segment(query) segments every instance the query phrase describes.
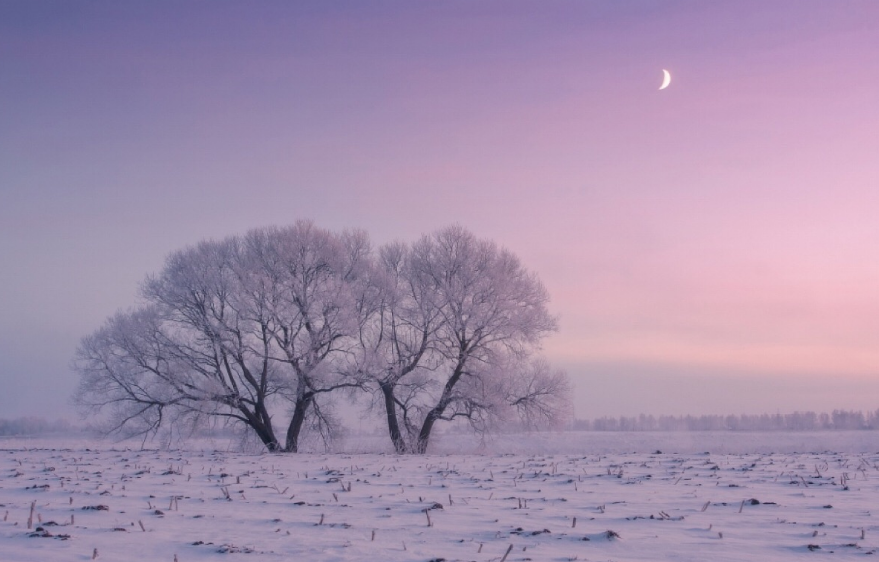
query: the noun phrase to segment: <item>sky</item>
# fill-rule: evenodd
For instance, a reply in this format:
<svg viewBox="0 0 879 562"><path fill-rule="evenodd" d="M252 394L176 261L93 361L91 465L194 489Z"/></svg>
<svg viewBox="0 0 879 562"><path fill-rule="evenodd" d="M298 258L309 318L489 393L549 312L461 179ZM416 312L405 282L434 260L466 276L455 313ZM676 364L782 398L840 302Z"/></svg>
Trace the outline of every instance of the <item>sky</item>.
<svg viewBox="0 0 879 562"><path fill-rule="evenodd" d="M74 416L69 398L78 381L70 366L78 342L116 311L136 304L139 284L174 250L208 239L307 218L330 229L364 228L376 243L407 240L455 222L514 251L545 283L561 329L545 342L543 353L573 379L576 416L782 412L879 409L879 3L870 0L688 1L577 1L313 2L3 0L0 11L0 416ZM671 72L671 85L660 92L664 68Z"/></svg>

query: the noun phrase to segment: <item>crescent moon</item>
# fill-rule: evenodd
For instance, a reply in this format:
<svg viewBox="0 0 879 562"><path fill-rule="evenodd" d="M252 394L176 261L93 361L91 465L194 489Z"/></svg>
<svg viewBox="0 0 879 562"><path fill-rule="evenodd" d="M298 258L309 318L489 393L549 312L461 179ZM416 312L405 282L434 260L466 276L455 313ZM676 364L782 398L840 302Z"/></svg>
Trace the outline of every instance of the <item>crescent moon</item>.
<svg viewBox="0 0 879 562"><path fill-rule="evenodd" d="M664 76L662 84L659 88L659 90L661 90L666 89L669 85L671 81L671 76L669 72L667 70L663 69Z"/></svg>

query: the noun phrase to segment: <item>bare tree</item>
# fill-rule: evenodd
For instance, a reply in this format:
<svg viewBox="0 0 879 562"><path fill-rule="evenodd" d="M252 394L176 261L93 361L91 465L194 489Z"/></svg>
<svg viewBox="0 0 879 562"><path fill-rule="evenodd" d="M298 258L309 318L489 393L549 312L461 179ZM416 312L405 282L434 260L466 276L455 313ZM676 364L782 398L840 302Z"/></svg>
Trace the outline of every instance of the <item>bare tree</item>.
<svg viewBox="0 0 879 562"><path fill-rule="evenodd" d="M371 312L368 295L371 288L369 281L371 250L367 236L362 232L347 232L339 236L303 221L289 228L254 231L247 236L248 247L253 258L252 272L274 291L269 313L273 322L272 341L280 352L276 359L286 365L291 376L289 398L293 404L293 415L287 429L285 451L298 451L300 433L310 412L325 426L333 423L328 408L322 409L316 406L317 397L337 390L359 388L361 381L347 363L357 344L356 337Z"/></svg>
<svg viewBox="0 0 879 562"><path fill-rule="evenodd" d="M348 347L356 341L359 291L365 286L360 277L371 254L367 237L362 233L331 234L306 221L287 228L253 230L243 237L231 237L219 242L206 242L171 255L161 273L146 280L141 293L147 304L135 312L117 315L94 334L83 339L74 364L82 376L76 400L85 407L109 407L114 430L147 434L174 419L196 420L215 415L240 422L251 428L270 451L298 451L300 433L307 421L325 433L334 422L330 409L317 406L317 396L360 385L344 367ZM292 414L283 445L276 437L271 411L292 405Z"/></svg>
<svg viewBox="0 0 879 562"><path fill-rule="evenodd" d="M475 427L488 427L489 421L507 416L511 408L526 417L562 415L567 379L562 372L549 377L543 368L523 369L516 365L525 364L545 336L556 329L556 322L547 309L548 295L536 276L525 269L512 253L477 237L457 225L424 237L411 247L396 243L381 250L380 263L386 281L380 312L380 335L373 337L369 363L374 383L380 392L391 439L397 452L425 453L436 421L466 419Z"/></svg>
<svg viewBox="0 0 879 562"><path fill-rule="evenodd" d="M424 412L423 395L437 384L432 371L439 366L441 358L437 353L437 334L442 322L441 312L434 307L430 293L431 285L421 271L412 267L411 249L408 245L398 242L387 245L380 250L373 277L374 291L371 323L364 324L360 339L363 352L359 368L371 378L385 416L390 437L396 452L405 453L412 449Z"/></svg>
<svg viewBox="0 0 879 562"><path fill-rule="evenodd" d="M438 333L438 352L444 360L443 384L433 406L425 415L415 447L416 452L425 453L435 421L461 417L472 420L488 411L491 406L480 401L477 394L460 392L458 385L463 380L466 388L476 386L485 375L512 358L525 361L538 347L542 338L558 328L556 322L547 310L548 294L536 276L523 267L515 255L489 241L479 239L461 227L453 226L421 239L413 248L414 267L422 271L431 284L433 305L442 315L442 325Z"/></svg>
<svg viewBox="0 0 879 562"><path fill-rule="evenodd" d="M143 307L114 316L99 330L82 340L74 365L81 375L77 401L86 408L109 409L110 431L148 435L164 426L220 418L244 424L272 451L299 451L304 428L329 437L339 426L333 410L336 395L369 387L384 410L395 451L425 453L436 421L465 419L478 429L517 416L530 426L552 425L564 417L568 385L566 376L530 359L544 337L557 328L547 309L548 295L536 276L524 268L513 254L456 226L422 237L416 244L388 244L374 257L366 234L358 231L335 234L304 220L286 228L255 229L242 236L207 242L173 253L160 273L147 279L142 288ZM274 426L279 408L289 415L282 442Z"/></svg>

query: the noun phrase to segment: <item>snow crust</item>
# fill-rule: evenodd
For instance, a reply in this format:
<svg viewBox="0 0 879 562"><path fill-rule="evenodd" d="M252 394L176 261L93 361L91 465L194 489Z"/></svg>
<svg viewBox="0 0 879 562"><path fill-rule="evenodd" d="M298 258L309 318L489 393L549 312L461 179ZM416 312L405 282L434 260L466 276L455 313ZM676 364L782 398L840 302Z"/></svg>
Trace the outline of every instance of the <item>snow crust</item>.
<svg viewBox="0 0 879 562"><path fill-rule="evenodd" d="M654 437L652 450L644 450L645 442L620 442L617 451L602 451L610 444L578 442L576 433L545 437L542 451L535 437L509 436L507 445L531 446L532 452L411 456L365 453L274 455L205 450L139 450L104 444L99 447L33 447L41 443L0 440L0 560L13 561L112 560L116 561L277 560L501 561L522 561L799 560L807 556L861 559L879 550L879 525L872 515L879 502L879 446L867 451L874 438L859 434L836 434L837 450L771 450L779 435L751 434L750 450L729 453L721 442L697 452ZM550 452L567 435L569 448L582 447L579 452ZM833 436L793 435L789 438L822 443ZM629 439L647 439L649 434L628 434ZM448 435L438 447L453 447Z"/></svg>

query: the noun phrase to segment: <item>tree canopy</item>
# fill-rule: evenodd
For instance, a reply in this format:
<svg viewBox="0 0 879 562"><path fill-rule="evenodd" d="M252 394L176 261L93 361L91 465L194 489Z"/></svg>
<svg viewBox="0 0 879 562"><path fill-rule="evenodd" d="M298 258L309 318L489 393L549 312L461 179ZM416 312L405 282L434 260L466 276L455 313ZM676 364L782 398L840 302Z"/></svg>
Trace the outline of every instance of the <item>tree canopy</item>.
<svg viewBox="0 0 879 562"><path fill-rule="evenodd" d="M557 329L555 319L547 310L548 294L536 275L526 269L514 254L455 225L408 244L396 242L373 251L367 235L360 231L330 232L305 220L288 227L255 229L244 235L206 242L172 253L160 273L148 277L142 286L140 306L112 315L101 328L81 341L74 364L81 378L75 399L85 410L106 412L105 431L147 436L166 426L219 418L243 424L271 451L298 452L303 428L315 429L330 438L336 425L330 396L366 392L384 415L395 451L425 453L436 421L463 419L480 431L512 418L534 426L558 424L570 418L568 377L534 356L543 338ZM276 427L283 414L287 422Z"/></svg>

